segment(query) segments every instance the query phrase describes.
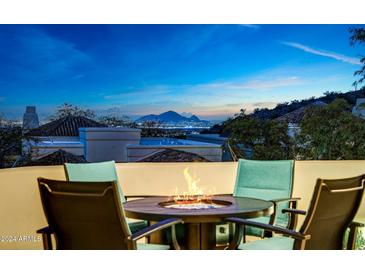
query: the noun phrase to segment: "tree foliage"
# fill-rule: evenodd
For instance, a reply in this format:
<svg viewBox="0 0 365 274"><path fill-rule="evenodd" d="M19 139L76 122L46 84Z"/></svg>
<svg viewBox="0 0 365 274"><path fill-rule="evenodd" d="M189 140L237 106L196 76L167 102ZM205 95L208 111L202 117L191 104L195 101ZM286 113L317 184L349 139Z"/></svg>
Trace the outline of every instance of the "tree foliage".
<svg viewBox="0 0 365 274"><path fill-rule="evenodd" d="M304 117L300 124L300 131L295 140L295 147L296 157L300 159L323 160L334 160L361 159L365 159L365 121L352 115L349 104L344 99L337 99L326 106L315 106L308 108Z"/></svg>
<svg viewBox="0 0 365 274"><path fill-rule="evenodd" d="M288 135L288 127L287 123L275 121L276 120L266 120L258 119L246 114L244 109L235 119L228 120L225 124L225 130L231 131L229 141L235 153L238 157L249 158L260 160L268 160L289 159L292 157L291 150L291 141Z"/></svg>
<svg viewBox="0 0 365 274"><path fill-rule="evenodd" d="M2 168L6 167L6 161L5 161L7 156L15 155L19 155L21 153L22 135L22 131L21 127L14 125L8 125L8 126L0 128L0 168Z"/></svg>
<svg viewBox="0 0 365 274"><path fill-rule="evenodd" d="M51 116L50 120L54 120L65 117L70 116L83 116L87 118L93 119L96 116L94 111L90 109L84 109L72 104L68 103L65 103L57 107L57 109L54 115L52 116Z"/></svg>
<svg viewBox="0 0 365 274"><path fill-rule="evenodd" d="M354 116L351 112L351 107L345 99L336 99L332 103L325 105L314 105L307 108L296 135L292 139L288 134L288 125L284 122L280 122L273 120L258 119L252 115L247 115L244 110L236 117L225 122L225 130L230 132L230 136L229 141L235 154L240 158L248 158L265 160L282 159L330 160L338 160L365 159L365 120Z"/></svg>
<svg viewBox="0 0 365 274"><path fill-rule="evenodd" d="M365 44L365 28L353 28L349 30L351 34L350 41L351 45L361 44ZM357 86L362 84L365 80L365 56L363 55L361 55L361 57L360 61L362 64L362 68L354 72L355 77L356 75L360 77L360 79L354 82L354 86L357 87Z"/></svg>
<svg viewBox="0 0 365 274"><path fill-rule="evenodd" d="M126 116L118 117L109 115L107 116L103 116L98 119L99 122L108 126L117 127L130 127L135 128L136 126L136 124L129 118L131 117Z"/></svg>

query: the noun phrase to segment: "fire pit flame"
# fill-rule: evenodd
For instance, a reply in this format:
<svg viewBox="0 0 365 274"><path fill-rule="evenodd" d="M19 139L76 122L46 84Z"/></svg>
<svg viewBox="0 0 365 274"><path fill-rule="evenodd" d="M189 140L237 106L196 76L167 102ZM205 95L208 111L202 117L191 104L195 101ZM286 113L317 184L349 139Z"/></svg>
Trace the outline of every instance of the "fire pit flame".
<svg viewBox="0 0 365 274"><path fill-rule="evenodd" d="M175 190L175 194L173 197L173 201L168 202L164 206L169 208L180 209L202 209L219 208L224 206L224 205L216 203L212 200L212 194L208 194L204 192L202 188L198 186L200 179L195 176L190 174L188 168L185 168L183 173L186 181L188 185L188 190L180 195L177 186Z"/></svg>
<svg viewBox="0 0 365 274"><path fill-rule="evenodd" d="M191 175L189 172L189 168L185 168L183 174L184 172L184 177L188 185L188 191L181 194L179 194L178 189L177 187L175 190L174 200L176 204L183 204L200 203L202 200L207 201L211 200L211 194L210 196L204 193L203 189L198 186L200 179L195 176Z"/></svg>

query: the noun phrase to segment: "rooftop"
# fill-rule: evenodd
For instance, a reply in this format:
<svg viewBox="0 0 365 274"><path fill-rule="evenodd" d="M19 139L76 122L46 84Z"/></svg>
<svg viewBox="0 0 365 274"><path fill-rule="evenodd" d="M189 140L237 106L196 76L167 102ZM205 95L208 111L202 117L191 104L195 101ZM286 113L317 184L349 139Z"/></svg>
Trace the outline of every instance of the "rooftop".
<svg viewBox="0 0 365 274"><path fill-rule="evenodd" d="M16 164L17 167L22 166L43 166L58 165L62 165L65 163L87 163L87 161L81 156L77 156L71 153L65 151L61 149L60 149L56 151L38 159L34 160L28 160L30 161L25 160L21 161Z"/></svg>
<svg viewBox="0 0 365 274"><path fill-rule="evenodd" d="M96 127L106 127L106 125L82 116L67 116L45 124L37 128L29 130L27 133L28 136L79 136L79 128Z"/></svg>
<svg viewBox="0 0 365 274"><path fill-rule="evenodd" d="M194 153L187 152L173 149L164 149L164 150L153 154L142 159L137 162L210 162L210 161Z"/></svg>

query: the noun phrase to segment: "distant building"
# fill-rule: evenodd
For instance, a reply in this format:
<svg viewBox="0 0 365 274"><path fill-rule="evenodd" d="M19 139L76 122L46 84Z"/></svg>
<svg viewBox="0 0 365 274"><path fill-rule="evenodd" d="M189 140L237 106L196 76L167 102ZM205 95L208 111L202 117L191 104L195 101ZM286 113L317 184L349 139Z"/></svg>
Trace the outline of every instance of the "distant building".
<svg viewBox="0 0 365 274"><path fill-rule="evenodd" d="M27 131L25 135L27 137L23 141L23 156L30 155L31 161L33 162L61 150L75 156L82 157L89 162L98 162L112 160L119 162L134 162L143 159L146 161L189 161L222 161L222 150L221 145L213 143L207 143L187 140L168 138L141 138L141 130L136 128L114 127L108 127L96 121L80 116L67 116ZM151 159L146 157L151 155Z"/></svg>
<svg viewBox="0 0 365 274"><path fill-rule="evenodd" d="M285 114L275 119L277 121L284 122L288 123L288 134L290 137L294 137L295 135L299 133L300 129L299 125L303 118L308 108L318 106L326 106L327 104L319 100L312 103Z"/></svg>
<svg viewBox="0 0 365 274"><path fill-rule="evenodd" d="M66 140L64 139L71 140L79 140L78 135L79 137L79 128L98 127L106 127L106 125L82 116L75 116L69 115L50 122L38 127L28 131L27 134L29 136L37 136L37 138L42 138L51 139L55 141Z"/></svg>
<svg viewBox="0 0 365 274"><path fill-rule="evenodd" d="M201 134L188 134L187 136L187 140L191 140L200 142L204 142L209 143L218 144L222 146L222 161L231 161L233 160L231 152L227 145L228 145L228 137L221 136L220 134L205 134L199 133Z"/></svg>
<svg viewBox="0 0 365 274"><path fill-rule="evenodd" d="M81 116L66 116L33 129L28 130L25 135L26 135L27 139L23 141L23 154L30 153L33 158L39 158L61 149L69 153L79 156L84 156L84 144L80 141L79 134L79 128L100 127L105 127L105 125Z"/></svg>
<svg viewBox="0 0 365 274"><path fill-rule="evenodd" d="M357 98L356 103L352 110L353 115L361 118L365 119L365 98Z"/></svg>
<svg viewBox="0 0 365 274"><path fill-rule="evenodd" d="M318 106L323 107L321 106L326 106L327 104L319 100L305 106L299 108L293 111L287 113L275 119L277 121L286 122L292 125L292 126L300 124L305 114L307 109L311 107L314 107Z"/></svg>
<svg viewBox="0 0 365 274"><path fill-rule="evenodd" d="M36 107L34 106L27 106L26 109L26 111L23 116L23 129L26 130L34 129L39 127L39 120L38 116L36 112Z"/></svg>
<svg viewBox="0 0 365 274"><path fill-rule="evenodd" d="M213 143L222 145L226 143L228 139L227 137L223 137L219 135L221 134L188 134L187 137L188 140L203 142Z"/></svg>

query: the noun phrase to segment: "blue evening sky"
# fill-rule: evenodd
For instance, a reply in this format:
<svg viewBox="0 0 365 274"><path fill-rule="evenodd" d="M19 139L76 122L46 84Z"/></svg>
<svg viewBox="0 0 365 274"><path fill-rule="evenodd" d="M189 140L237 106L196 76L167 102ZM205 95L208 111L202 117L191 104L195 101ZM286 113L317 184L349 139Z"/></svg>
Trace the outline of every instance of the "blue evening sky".
<svg viewBox="0 0 365 274"><path fill-rule="evenodd" d="M218 120L237 114L242 107L250 111L257 107L272 107L281 102L321 95L327 91L347 91L352 89L354 71L360 67L359 54L365 50L358 46L352 47L349 43L349 25L0 25L0 112L9 118L21 118L26 105L36 105L40 116L44 118L51 114L56 106L66 102L93 109L99 114L117 112L134 118L147 114L174 110L180 113L193 113L202 118Z"/></svg>

